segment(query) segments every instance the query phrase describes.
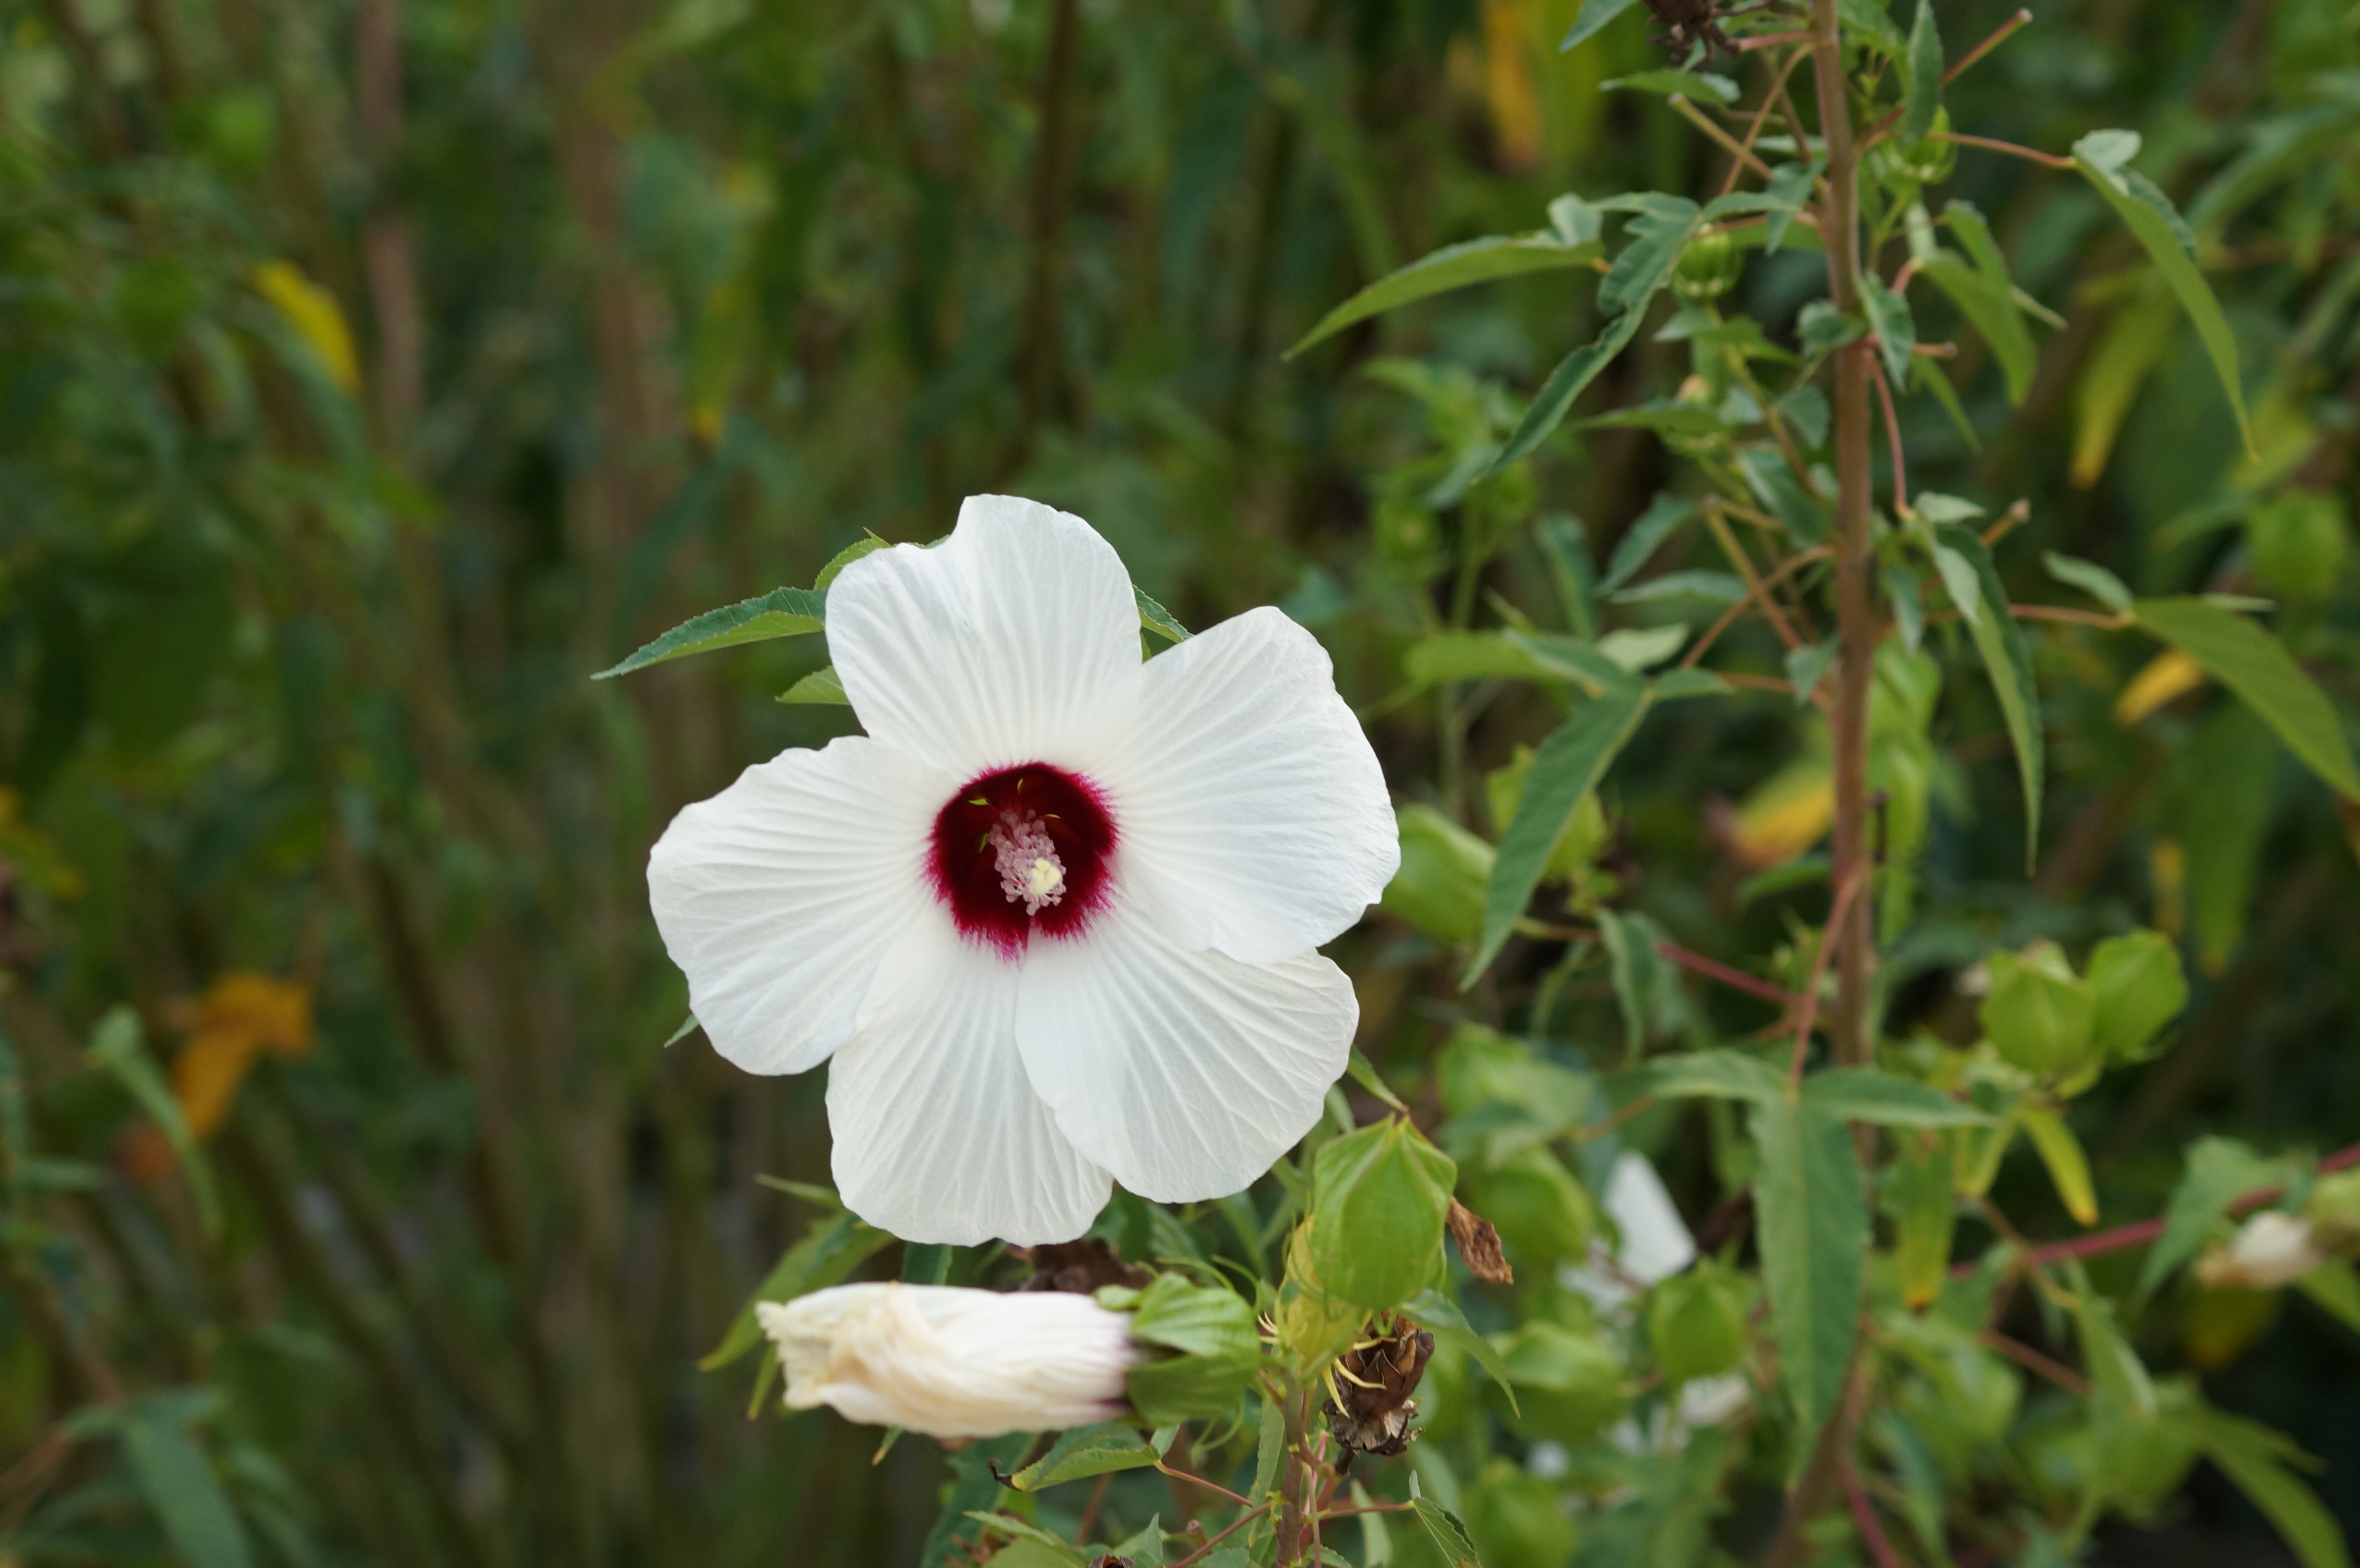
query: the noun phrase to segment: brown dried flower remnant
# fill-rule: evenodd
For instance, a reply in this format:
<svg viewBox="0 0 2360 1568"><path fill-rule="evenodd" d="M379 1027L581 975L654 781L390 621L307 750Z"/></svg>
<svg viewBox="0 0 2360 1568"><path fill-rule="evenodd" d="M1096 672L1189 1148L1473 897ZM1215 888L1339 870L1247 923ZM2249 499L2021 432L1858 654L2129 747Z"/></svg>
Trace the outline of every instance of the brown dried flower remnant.
<svg viewBox="0 0 2360 1568"><path fill-rule="evenodd" d="M1453 1199L1447 1216L1448 1228L1469 1269L1477 1278L1491 1284L1513 1283L1513 1269L1504 1258L1498 1234L1493 1225Z"/></svg>
<svg viewBox="0 0 2360 1568"><path fill-rule="evenodd" d="M1331 1393L1324 1407L1330 1432L1344 1450L1343 1467L1360 1453L1390 1457L1404 1453L1412 1438L1409 1425L1418 1408L1413 1395L1422 1378L1434 1349L1433 1335L1406 1320L1397 1320L1389 1334L1373 1322L1367 1330L1368 1337L1335 1363L1329 1384Z"/></svg>
<svg viewBox="0 0 2360 1568"><path fill-rule="evenodd" d="M1143 1290L1155 1279L1152 1269L1123 1262L1116 1247L1102 1238L1086 1237L1071 1242L1039 1245L1027 1250L1011 1249L1032 1266L1033 1273L1013 1288L1019 1291L1055 1291L1087 1295L1110 1285Z"/></svg>

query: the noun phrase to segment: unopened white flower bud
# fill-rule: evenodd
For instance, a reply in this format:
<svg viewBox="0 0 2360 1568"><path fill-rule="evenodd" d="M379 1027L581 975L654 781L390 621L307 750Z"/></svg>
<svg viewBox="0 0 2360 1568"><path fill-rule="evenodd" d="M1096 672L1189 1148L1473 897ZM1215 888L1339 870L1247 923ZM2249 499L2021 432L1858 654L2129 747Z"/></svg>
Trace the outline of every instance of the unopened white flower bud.
<svg viewBox="0 0 2360 1568"><path fill-rule="evenodd" d="M937 1438L976 1438L1017 1432L1058 1430L1107 1421L1125 1410L1125 1373L1142 1355L1131 1335L1131 1318L1083 1295L1052 1292L1006 1294L969 1289L890 1283L858 1283L816 1291L786 1303L758 1303L757 1321L777 1347L786 1377L785 1405L793 1410L827 1405L857 1423L898 1426Z"/></svg>
<svg viewBox="0 0 2360 1568"><path fill-rule="evenodd" d="M2326 1260L2315 1242L2311 1222L2274 1209L2251 1217L2226 1248L2214 1248L2201 1260L2197 1272L2202 1282L2212 1289L2273 1290L2295 1282Z"/></svg>

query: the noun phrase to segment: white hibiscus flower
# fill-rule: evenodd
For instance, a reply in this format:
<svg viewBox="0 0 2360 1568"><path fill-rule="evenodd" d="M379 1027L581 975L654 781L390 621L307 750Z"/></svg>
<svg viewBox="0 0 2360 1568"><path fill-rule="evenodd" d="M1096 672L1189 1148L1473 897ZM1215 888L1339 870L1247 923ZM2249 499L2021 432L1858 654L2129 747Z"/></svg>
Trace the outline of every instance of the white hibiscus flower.
<svg viewBox="0 0 2360 1568"><path fill-rule="evenodd" d="M836 1185L855 1214L911 1241L1038 1244L1077 1236L1108 1200L1110 1178L1153 1201L1197 1201L1243 1189L1310 1127L1348 1056L1358 1008L1347 977L1315 950L1359 920L1399 863L1394 822L1380 768L1315 639L1273 607L1255 610L1143 660L1133 590L1117 553L1083 520L1019 498L970 497L947 542L878 551L846 567L828 592L826 638L863 735L784 753L677 816L650 856L650 903L670 954L688 976L693 1011L722 1055L750 1073L800 1073L833 1057L827 1095Z"/></svg>

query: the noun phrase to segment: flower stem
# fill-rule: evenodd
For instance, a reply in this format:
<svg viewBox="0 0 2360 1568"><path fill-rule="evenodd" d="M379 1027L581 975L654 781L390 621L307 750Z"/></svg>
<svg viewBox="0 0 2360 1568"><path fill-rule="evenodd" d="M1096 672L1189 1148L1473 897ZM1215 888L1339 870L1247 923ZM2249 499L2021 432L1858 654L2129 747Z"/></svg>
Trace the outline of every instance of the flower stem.
<svg viewBox="0 0 2360 1568"><path fill-rule="evenodd" d="M1317 1548L1311 1544L1310 1519L1317 1479L1309 1459L1307 1433L1311 1395L1307 1389L1289 1388L1284 1399L1284 1441L1281 1465L1281 1497L1276 1563L1279 1568L1308 1561L1317 1563Z"/></svg>

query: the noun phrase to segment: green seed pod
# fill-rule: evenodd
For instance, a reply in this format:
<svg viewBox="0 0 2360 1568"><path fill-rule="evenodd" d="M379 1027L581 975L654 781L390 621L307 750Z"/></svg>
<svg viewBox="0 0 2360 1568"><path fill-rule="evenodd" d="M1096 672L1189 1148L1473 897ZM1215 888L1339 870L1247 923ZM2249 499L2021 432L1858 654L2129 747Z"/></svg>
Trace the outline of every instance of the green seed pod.
<svg viewBox="0 0 2360 1568"><path fill-rule="evenodd" d="M2305 1212L2312 1225L2314 1241L2322 1248L2348 1258L2360 1258L2360 1169L2341 1171L2321 1178L2314 1186Z"/></svg>
<svg viewBox="0 0 2360 1568"><path fill-rule="evenodd" d="M1624 1369L1600 1338L1546 1321L1530 1322L1497 1342L1517 1401L1510 1421L1524 1434L1575 1444L1584 1443L1618 1419L1624 1409Z"/></svg>
<svg viewBox="0 0 2360 1568"><path fill-rule="evenodd" d="M1307 1221L1297 1225L1289 1237L1285 1275L1273 1317L1278 1345L1301 1373L1314 1372L1347 1350L1360 1336L1369 1316L1363 1309L1329 1294L1313 1262L1310 1242L1312 1225Z"/></svg>
<svg viewBox="0 0 2360 1568"><path fill-rule="evenodd" d="M1456 1175L1456 1164L1403 1117L1395 1116L1333 1140L1321 1148L1315 1160L1310 1261L1331 1296L1373 1312L1390 1309L1415 1295L1434 1278L1440 1265L1445 1224Z"/></svg>
<svg viewBox="0 0 2360 1568"><path fill-rule="evenodd" d="M1649 1335L1666 1383L1673 1386L1730 1371L1743 1360L1748 1343L1745 1291L1743 1283L1707 1260L1690 1271L1658 1282L1652 1292L1647 1323Z"/></svg>
<svg viewBox="0 0 2360 1568"><path fill-rule="evenodd" d="M1477 1481L1465 1494L1465 1522L1485 1568L1563 1568L1571 1557L1577 1541L1576 1528L1554 1486L1506 1459L1495 1459L1488 1463Z"/></svg>
<svg viewBox="0 0 2360 1568"><path fill-rule="evenodd" d="M1548 1149L1538 1146L1526 1148L1470 1185L1470 1205L1493 1224L1519 1266L1544 1269L1564 1258L1584 1257L1595 1228L1596 1210L1589 1194Z"/></svg>
<svg viewBox="0 0 2360 1568"><path fill-rule="evenodd" d="M1470 942L1481 930L1485 895L1496 853L1492 846L1431 807L1413 804L1396 811L1401 843L1401 866L1381 897L1382 905L1426 934L1446 942Z"/></svg>
<svg viewBox="0 0 2360 1568"><path fill-rule="evenodd" d="M1729 292L1743 273L1743 255L1727 233L1707 230L1688 241L1676 264L1672 280L1673 290L1683 299L1699 303L1712 300Z"/></svg>
<svg viewBox="0 0 2360 1568"><path fill-rule="evenodd" d="M2348 550L2349 520L2344 497L2332 492L2294 492L2278 497L2251 512L2245 526L2255 570L2266 587L2291 600L2323 597L2335 585Z"/></svg>
<svg viewBox="0 0 2360 1568"><path fill-rule="evenodd" d="M2086 978L2093 997L2092 1036L2095 1048L2114 1062L2135 1061L2185 1005L2190 993L2176 945L2159 931L2141 931L2101 942L2092 953Z"/></svg>
<svg viewBox="0 0 2360 1568"><path fill-rule="evenodd" d="M2040 942L2017 954L1995 952L1988 960L1990 985L1980 1009L1985 1034L2003 1059L2027 1072L2045 1077L2066 1077L2083 1066L2091 1055L2094 999L2090 985L2074 975L2061 953L2051 943Z"/></svg>

